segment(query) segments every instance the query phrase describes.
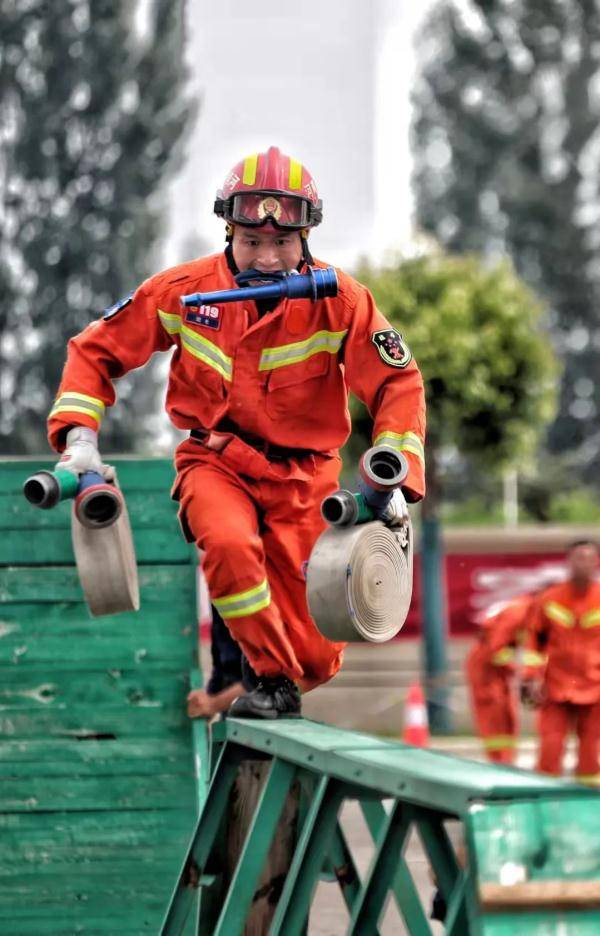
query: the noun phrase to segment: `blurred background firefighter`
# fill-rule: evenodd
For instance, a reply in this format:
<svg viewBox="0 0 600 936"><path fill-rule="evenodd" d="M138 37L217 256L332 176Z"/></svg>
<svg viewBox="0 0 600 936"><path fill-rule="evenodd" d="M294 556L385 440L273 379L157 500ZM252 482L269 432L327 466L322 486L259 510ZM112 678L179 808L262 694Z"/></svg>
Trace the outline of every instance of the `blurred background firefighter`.
<svg viewBox="0 0 600 936"><path fill-rule="evenodd" d="M547 661L524 667L521 695L525 704L538 708L539 753L537 769L547 774L561 775L565 742L568 733L574 732L578 739L578 756L575 774L579 782L600 785L600 767L598 755L600 736L600 582L596 581L600 561L598 544L584 540L573 543L567 551L569 577L565 582L552 586L543 592L533 604L527 617L526 650L535 654L544 654Z"/></svg>

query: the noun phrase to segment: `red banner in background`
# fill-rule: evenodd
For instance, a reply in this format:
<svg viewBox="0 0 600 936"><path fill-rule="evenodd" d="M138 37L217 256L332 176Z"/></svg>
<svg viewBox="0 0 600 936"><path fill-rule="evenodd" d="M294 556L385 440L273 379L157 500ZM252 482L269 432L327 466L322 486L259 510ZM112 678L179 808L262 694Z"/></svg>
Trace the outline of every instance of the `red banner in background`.
<svg viewBox="0 0 600 936"><path fill-rule="evenodd" d="M449 554L444 559L450 636L459 636L471 634L476 630L482 612L494 604L507 600L514 596L539 587L545 587L565 577L564 550L559 553L507 553L485 554ZM407 620L398 638L419 636L422 628L421 581L419 557L415 557L415 569L413 599Z"/></svg>

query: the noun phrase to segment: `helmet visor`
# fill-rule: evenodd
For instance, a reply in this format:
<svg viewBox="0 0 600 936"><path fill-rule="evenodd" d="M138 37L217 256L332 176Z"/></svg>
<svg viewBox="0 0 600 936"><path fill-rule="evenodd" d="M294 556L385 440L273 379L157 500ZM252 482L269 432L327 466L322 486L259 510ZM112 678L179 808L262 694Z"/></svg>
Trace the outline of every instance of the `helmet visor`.
<svg viewBox="0 0 600 936"><path fill-rule="evenodd" d="M310 204L305 198L279 193L257 192L235 194L230 200L229 210L226 214L227 220L243 225L259 226L269 221L280 227L299 229L310 225Z"/></svg>

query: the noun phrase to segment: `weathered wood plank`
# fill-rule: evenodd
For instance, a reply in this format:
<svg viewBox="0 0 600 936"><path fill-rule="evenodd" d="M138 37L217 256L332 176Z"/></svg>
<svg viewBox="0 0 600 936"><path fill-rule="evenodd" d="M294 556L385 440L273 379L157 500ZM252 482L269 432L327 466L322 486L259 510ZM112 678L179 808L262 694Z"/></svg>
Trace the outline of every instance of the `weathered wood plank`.
<svg viewBox="0 0 600 936"><path fill-rule="evenodd" d="M190 648L195 648L197 637L196 613L185 602L174 603L167 609L164 603L147 602L142 613L91 619L84 605L61 603L54 604L12 603L0 607L0 666L28 666L88 669L132 668L144 660L147 664L162 664L171 670L173 662L187 666L190 659Z"/></svg>
<svg viewBox="0 0 600 936"><path fill-rule="evenodd" d="M35 710L0 711L0 736L34 738L53 737L88 737L96 735L113 736L117 738L144 737L154 738L159 746L163 737L189 730L188 719L182 703L181 710L161 706L124 711L122 706L99 710L91 707L69 711L60 709L51 712Z"/></svg>
<svg viewBox="0 0 600 936"><path fill-rule="evenodd" d="M191 833L189 816L186 809L182 807L171 811L125 810L113 813L76 812L59 812L46 814L42 825L39 816L29 813L0 814L0 847L10 850L27 848L26 843L30 841L36 846L48 850L94 846L121 849L134 849L164 841L168 843L182 837L189 841ZM186 798L186 790L182 789L184 803Z"/></svg>
<svg viewBox="0 0 600 936"><path fill-rule="evenodd" d="M46 603L53 603L58 601L77 602L82 601L82 591L75 568L47 566L41 571L34 567L27 568L11 567L0 568L0 602L30 602L35 600ZM193 607L195 596L195 583L194 570L191 565L158 565L141 567L139 573L142 611L145 603L149 598L157 599L168 604L177 600ZM126 615L121 615L120 619L125 620ZM138 619L142 616L138 612Z"/></svg>
<svg viewBox="0 0 600 936"><path fill-rule="evenodd" d="M51 777L3 778L0 788L0 811L8 812L74 810L115 810L132 809L142 803L149 809L175 809L189 773L180 762L178 773L133 775L126 776ZM44 768L43 763L40 767L40 774Z"/></svg>
<svg viewBox="0 0 600 936"><path fill-rule="evenodd" d="M72 565L75 561L70 532L50 529L0 531L0 565L23 566ZM138 566L146 564L187 563L194 561L193 549L177 530L173 531L153 527L142 529L136 524L133 530L133 539Z"/></svg>
<svg viewBox="0 0 600 936"><path fill-rule="evenodd" d="M71 739L3 740L0 746L0 777L13 779L39 776L42 770L44 777L125 776L144 772L151 776L156 773L168 773L171 766L176 773L178 766L185 765L189 774L191 753L187 739L178 737L165 739L158 750L155 740L95 740L79 741Z"/></svg>

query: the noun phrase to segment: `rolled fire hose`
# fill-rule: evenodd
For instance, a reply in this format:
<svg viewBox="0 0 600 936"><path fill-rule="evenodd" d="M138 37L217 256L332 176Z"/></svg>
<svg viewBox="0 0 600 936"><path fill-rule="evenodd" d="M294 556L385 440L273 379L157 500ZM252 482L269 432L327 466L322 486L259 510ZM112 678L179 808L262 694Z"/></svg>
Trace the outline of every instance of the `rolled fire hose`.
<svg viewBox="0 0 600 936"><path fill-rule="evenodd" d="M79 578L86 602L93 616L102 616L140 609L140 603L137 567L132 534L125 502L123 498L119 516L111 525L91 528L80 522L75 504L72 509L71 520L72 541ZM113 484L119 488L116 476Z"/></svg>
<svg viewBox="0 0 600 936"><path fill-rule="evenodd" d="M397 491L388 503L386 523L371 519L368 523L369 512L363 494L353 495L346 491L340 491L325 500L322 507L323 516L332 525L322 533L312 550L306 574L309 610L318 629L328 640L348 642L365 641L379 643L392 639L401 629L409 611L412 595L413 559L413 538L412 527L405 500L398 489L406 474L407 467L403 459L386 446L379 446L369 450L364 457L376 483L380 465L382 483Z"/></svg>
<svg viewBox="0 0 600 936"><path fill-rule="evenodd" d="M407 617L412 595L413 549L411 525L408 519L407 526L397 529L389 528L379 521L343 528L329 528L322 533L313 549L307 569L307 596L310 613L323 636L332 641L381 643L390 640L400 631Z"/></svg>

